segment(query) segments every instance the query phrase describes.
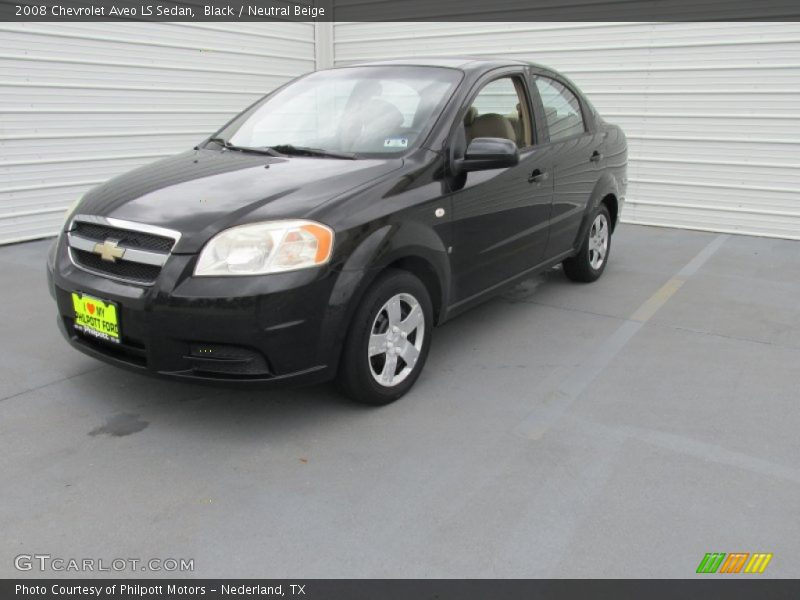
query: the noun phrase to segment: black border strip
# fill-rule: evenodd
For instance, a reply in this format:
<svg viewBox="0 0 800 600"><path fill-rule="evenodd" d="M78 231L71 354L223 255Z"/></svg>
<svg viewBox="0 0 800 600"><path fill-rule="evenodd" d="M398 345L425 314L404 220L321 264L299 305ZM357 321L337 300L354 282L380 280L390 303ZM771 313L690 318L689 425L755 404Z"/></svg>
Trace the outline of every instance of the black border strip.
<svg viewBox="0 0 800 600"><path fill-rule="evenodd" d="M487 22L510 21L520 22L565 21L645 21L676 22L722 21L800 21L800 3L796 0L306 0L142 0L138 2L127 0L0 0L0 21L15 22L29 21L35 22L133 20L140 21L321 21L470 21ZM121 9L127 9L127 14L120 14ZM210 8L225 9L222 13Z"/></svg>
<svg viewBox="0 0 800 600"><path fill-rule="evenodd" d="M90 598L101 600L195 600L291 598L295 600L474 600L545 600L551 598L569 598L623 600L629 599L668 600L693 598L735 600L746 598L777 599L800 597L800 580L769 580L732 575L727 577L710 576L687 580L490 580L485 579L453 580L430 579L374 580L337 579L331 580L263 580L157 579L141 580L119 579L17 579L0 581L0 595L4 600L23 599L83 600ZM265 591L240 594L223 593L224 586L243 586L271 588L271 594ZM100 587L100 595L77 590ZM27 586L27 591L23 594L17 586ZM29 591L36 586L44 593ZM129 586L127 593L120 593L124 586ZM170 585L191 592L173 590Z"/></svg>

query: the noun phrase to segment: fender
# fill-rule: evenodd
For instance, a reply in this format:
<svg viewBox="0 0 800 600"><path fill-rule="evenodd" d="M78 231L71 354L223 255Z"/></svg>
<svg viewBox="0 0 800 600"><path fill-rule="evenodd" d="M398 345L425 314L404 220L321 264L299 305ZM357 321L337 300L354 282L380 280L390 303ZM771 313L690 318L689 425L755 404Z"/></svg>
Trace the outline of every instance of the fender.
<svg viewBox="0 0 800 600"><path fill-rule="evenodd" d="M400 261L409 260L422 261L438 281L441 307L447 306L451 278L449 261L444 243L432 228L415 221L399 221L385 224L367 234L350 254L346 262L338 270L338 276L331 295L329 311L324 320L323 335L331 352L328 364L338 365L340 351L348 332L350 323L366 291L385 269ZM440 318L444 311L440 310Z"/></svg>
<svg viewBox="0 0 800 600"><path fill-rule="evenodd" d="M584 238L591 224L591 215L607 195L612 194L619 199L619 185L612 173L604 172L596 183L591 194L584 213L581 225L573 245L576 251L580 248L581 242ZM616 225L616 223L611 224L612 230Z"/></svg>

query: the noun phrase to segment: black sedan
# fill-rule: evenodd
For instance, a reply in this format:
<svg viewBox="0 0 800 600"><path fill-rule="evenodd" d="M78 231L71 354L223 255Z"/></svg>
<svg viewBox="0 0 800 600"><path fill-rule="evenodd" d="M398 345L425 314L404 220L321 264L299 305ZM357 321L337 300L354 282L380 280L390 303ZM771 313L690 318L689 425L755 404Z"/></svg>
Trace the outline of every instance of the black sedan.
<svg viewBox="0 0 800 600"><path fill-rule="evenodd" d="M87 193L71 210L48 260L50 287L57 302L60 328L72 346L98 359L145 373L184 379L245 384L310 383L336 379L347 395L366 403L385 404L405 394L420 375L429 350L433 328L518 280L561 263L568 278L587 283L600 277L608 262L611 238L625 197L627 145L621 128L605 122L573 83L553 70L522 61L468 58L377 62L320 71L297 78L255 103L195 148L115 178Z"/></svg>

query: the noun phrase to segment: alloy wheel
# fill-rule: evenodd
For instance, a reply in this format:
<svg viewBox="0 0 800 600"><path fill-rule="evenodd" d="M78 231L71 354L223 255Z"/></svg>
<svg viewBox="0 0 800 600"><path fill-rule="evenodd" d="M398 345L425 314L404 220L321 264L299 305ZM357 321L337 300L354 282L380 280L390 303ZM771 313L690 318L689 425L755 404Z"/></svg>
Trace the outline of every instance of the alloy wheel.
<svg viewBox="0 0 800 600"><path fill-rule="evenodd" d="M589 261L593 269L598 270L602 265L605 260L608 251L609 233L608 221L605 215L601 213L597 215L590 229L589 236Z"/></svg>
<svg viewBox="0 0 800 600"><path fill-rule="evenodd" d="M422 349L425 332L425 317L421 306L415 297L407 293L400 293L391 297L378 312L371 326L367 357L372 377L383 387L393 387L405 380L414 369Z"/></svg>

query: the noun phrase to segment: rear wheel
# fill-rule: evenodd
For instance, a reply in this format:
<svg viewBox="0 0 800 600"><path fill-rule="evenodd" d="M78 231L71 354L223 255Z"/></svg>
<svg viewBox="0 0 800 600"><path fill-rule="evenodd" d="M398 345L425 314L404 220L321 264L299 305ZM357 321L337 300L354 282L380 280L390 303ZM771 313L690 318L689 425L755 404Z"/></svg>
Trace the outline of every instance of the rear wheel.
<svg viewBox="0 0 800 600"><path fill-rule="evenodd" d="M563 261L564 271L568 278L580 282L593 282L601 276L607 263L610 250L611 236L609 211L605 205L601 204L595 211L592 218L592 223L577 254Z"/></svg>
<svg viewBox="0 0 800 600"><path fill-rule="evenodd" d="M401 397L411 388L421 372L428 352L433 324L431 299L424 284L412 274L401 270L390 270L381 276L367 292L355 314L343 352L338 378L339 385L346 395L360 402L375 405L387 404Z"/></svg>

